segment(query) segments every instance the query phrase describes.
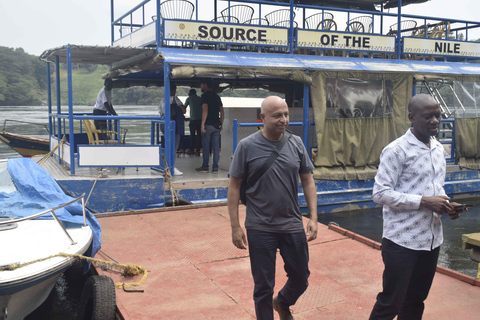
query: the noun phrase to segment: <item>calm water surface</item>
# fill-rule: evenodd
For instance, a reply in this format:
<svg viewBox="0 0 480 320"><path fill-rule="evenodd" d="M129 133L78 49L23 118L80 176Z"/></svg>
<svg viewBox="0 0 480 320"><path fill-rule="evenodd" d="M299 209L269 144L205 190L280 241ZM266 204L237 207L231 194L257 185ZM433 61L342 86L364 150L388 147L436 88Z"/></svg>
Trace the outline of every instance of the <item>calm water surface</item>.
<svg viewBox="0 0 480 320"><path fill-rule="evenodd" d="M438 265L443 266L471 276L476 277L478 270L478 263L471 260L469 256L471 250L462 250L462 234L475 233L480 231L480 200L472 199L468 201L459 201L459 202L475 205L468 212L464 212L458 220L450 220L447 216L442 217L442 221L444 233L444 241L441 247ZM379 208L370 210L328 214L319 214L318 222L328 225L331 221L344 228L381 243L382 237L382 210Z"/></svg>

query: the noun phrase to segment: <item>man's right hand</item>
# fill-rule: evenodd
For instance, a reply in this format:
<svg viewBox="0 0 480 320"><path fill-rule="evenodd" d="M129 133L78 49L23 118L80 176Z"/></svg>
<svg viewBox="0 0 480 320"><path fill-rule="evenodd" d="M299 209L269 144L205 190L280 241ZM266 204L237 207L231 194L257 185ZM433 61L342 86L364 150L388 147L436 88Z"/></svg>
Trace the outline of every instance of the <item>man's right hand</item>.
<svg viewBox="0 0 480 320"><path fill-rule="evenodd" d="M451 203L449 202L450 198L447 196L441 195L443 196L424 196L422 197L420 206L428 209L439 214L447 214L453 211L454 211L454 209Z"/></svg>
<svg viewBox="0 0 480 320"><path fill-rule="evenodd" d="M235 246L240 249L247 249L247 239L245 233L241 227L235 227L233 228L232 229L232 241Z"/></svg>

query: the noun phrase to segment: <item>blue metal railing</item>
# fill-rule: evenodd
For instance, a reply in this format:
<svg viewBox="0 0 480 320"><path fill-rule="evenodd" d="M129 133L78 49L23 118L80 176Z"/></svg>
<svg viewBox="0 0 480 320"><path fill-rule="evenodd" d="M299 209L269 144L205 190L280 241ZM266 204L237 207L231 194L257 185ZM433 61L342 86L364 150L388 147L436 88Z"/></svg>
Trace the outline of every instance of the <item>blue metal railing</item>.
<svg viewBox="0 0 480 320"><path fill-rule="evenodd" d="M150 135L150 145L156 145L160 144L160 136L159 131L160 125L165 124L165 120L160 116L101 116L82 113L49 113L50 122L54 131L50 131L50 135L52 139L55 137L59 140L65 135L69 134L69 142L70 146L74 146L79 143L75 141L75 132L84 133L84 128L82 120L108 120L108 130L111 131L112 127L115 128L116 134L116 139L120 145L122 140L121 129L121 121L148 120L151 122ZM170 146L173 150L175 145L174 134L172 134L173 139L167 140L165 142L165 146L160 148L160 160L162 152L165 155L167 146ZM171 120L170 129L173 133L175 129L175 122ZM80 125L76 129L74 126L74 121L79 121ZM71 154L74 154L74 147L70 147ZM171 167L173 168L175 159L173 156ZM105 167L118 167L116 166L110 166L102 165ZM59 155L59 161L62 161L61 157ZM69 126L65 125L68 120ZM74 175L74 166L72 166L73 173ZM164 163L160 163L161 168ZM71 157L71 155L66 155L67 157ZM58 122L58 126L54 124ZM113 127L111 124L113 121Z"/></svg>
<svg viewBox="0 0 480 320"><path fill-rule="evenodd" d="M371 16L372 20L371 25L372 31L367 33L381 35L388 33L388 26L384 24L389 21L398 25L404 19L410 19L423 20L423 25L428 26L444 20L452 24L450 31L454 33L454 36L457 41L469 41L469 30L480 28L480 22L446 18L432 17L403 14L398 14L379 11L368 11L299 4L292 1L289 3L281 3L269 1L243 0L238 1L232 1L235 5L242 4L250 5L255 8L254 17L262 18L262 12L264 14L279 8L291 7L290 24L288 28L288 44L284 51L293 54L296 47L297 37L294 24L293 13L296 13L296 22L301 27L298 29L305 29L305 18L312 12L329 12L338 13L336 19L338 26L338 32L348 31L349 27L348 22L353 15L362 15ZM161 0L145 0L123 15L114 21L112 16L112 46L115 40L115 28L120 28L120 38L134 32L139 29L151 24L150 20L146 19L147 11L145 7L148 5L155 6L153 13L156 17L161 16L160 4ZM223 8L217 9L217 1L215 1L214 6L210 12L202 14L201 20L199 18L197 9L195 9L195 16L193 20L199 21L211 21L215 19ZM156 19L156 41L158 48L164 44L163 34L161 31L163 27L163 19ZM395 40L396 46L397 59L401 59L403 42L400 27L397 31L397 36ZM459 31L465 32L465 40L459 40ZM230 7L231 1L218 1L218 3L226 4ZM199 0L190 0L197 8L199 4ZM179 42L190 42L194 45L190 47L195 48L196 41L191 40ZM224 48L228 48L229 43L225 43ZM346 21L345 27L340 26ZM354 50L367 52L369 50ZM142 45L151 45L151 43L146 43ZM112 12L113 10L113 0L112 1ZM310 13L306 13L308 9Z"/></svg>
<svg viewBox="0 0 480 320"><path fill-rule="evenodd" d="M441 121L439 133L437 138L442 144L446 146L446 161L449 163L456 163L455 158L455 119L442 119ZM238 141L238 128L243 127L257 127L262 126L262 123L239 123L237 119L233 119L233 141L232 145L234 154L237 147ZM290 122L288 126L303 126L303 122ZM306 149L309 150L308 140L304 139L303 138ZM315 122L309 122L309 126L315 126Z"/></svg>
<svg viewBox="0 0 480 320"><path fill-rule="evenodd" d="M234 154L237 147L238 141L238 128L241 127L259 127L263 126L263 123L239 123L237 119L233 119L233 142L232 144L233 148L233 152ZM289 126L302 126L305 124L302 122L289 122ZM307 139L304 139L304 144L307 150L308 150L308 143ZM316 124L313 122L309 122L309 126L313 126Z"/></svg>

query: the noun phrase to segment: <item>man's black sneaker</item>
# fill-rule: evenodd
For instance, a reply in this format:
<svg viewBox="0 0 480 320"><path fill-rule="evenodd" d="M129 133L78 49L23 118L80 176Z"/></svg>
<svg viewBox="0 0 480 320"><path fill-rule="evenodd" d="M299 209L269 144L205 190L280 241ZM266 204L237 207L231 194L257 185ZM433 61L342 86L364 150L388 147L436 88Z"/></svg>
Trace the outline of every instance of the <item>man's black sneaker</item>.
<svg viewBox="0 0 480 320"><path fill-rule="evenodd" d="M200 168L196 168L197 173L198 172L207 173L209 172L209 168L207 167L198 167Z"/></svg>

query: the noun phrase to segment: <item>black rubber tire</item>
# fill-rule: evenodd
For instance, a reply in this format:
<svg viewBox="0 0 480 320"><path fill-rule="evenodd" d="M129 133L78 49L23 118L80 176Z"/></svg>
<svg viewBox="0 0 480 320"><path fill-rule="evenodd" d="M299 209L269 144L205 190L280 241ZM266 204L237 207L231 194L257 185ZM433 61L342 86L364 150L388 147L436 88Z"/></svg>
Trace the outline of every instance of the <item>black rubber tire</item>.
<svg viewBox="0 0 480 320"><path fill-rule="evenodd" d="M81 320L114 320L116 317L116 307L115 286L113 281L109 276L97 275L88 278L82 291L79 306L78 318Z"/></svg>

